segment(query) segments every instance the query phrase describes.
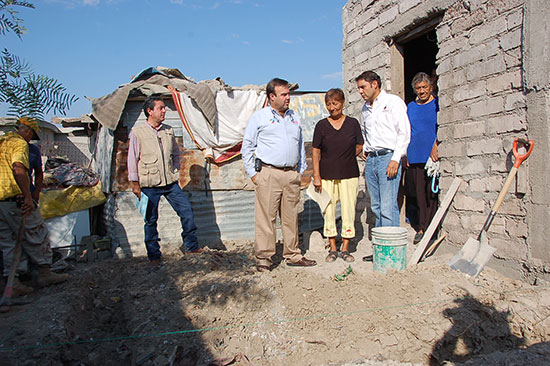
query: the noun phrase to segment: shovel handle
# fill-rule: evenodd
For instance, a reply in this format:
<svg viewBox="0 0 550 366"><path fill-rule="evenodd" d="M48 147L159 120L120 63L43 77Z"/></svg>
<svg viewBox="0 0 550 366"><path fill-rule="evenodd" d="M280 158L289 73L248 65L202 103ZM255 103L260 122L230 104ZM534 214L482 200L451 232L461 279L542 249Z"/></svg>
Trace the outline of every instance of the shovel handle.
<svg viewBox="0 0 550 366"><path fill-rule="evenodd" d="M513 154L515 158L514 167L519 168L519 167L524 160L528 158L532 151L534 146L534 142L533 140L523 139L516 139L513 144ZM523 145L527 150L525 154L519 154L517 149L518 143Z"/></svg>
<svg viewBox="0 0 550 366"><path fill-rule="evenodd" d="M484 225L478 237L479 241L482 232L487 232L489 227L491 224L507 193L517 173L519 167L524 160L528 158L532 151L534 146L534 140L516 139L513 144L513 154L516 159L510 171L502 189L489 215L486 220ZM519 154L517 149L518 143L523 145L527 150L527 152L523 154Z"/></svg>

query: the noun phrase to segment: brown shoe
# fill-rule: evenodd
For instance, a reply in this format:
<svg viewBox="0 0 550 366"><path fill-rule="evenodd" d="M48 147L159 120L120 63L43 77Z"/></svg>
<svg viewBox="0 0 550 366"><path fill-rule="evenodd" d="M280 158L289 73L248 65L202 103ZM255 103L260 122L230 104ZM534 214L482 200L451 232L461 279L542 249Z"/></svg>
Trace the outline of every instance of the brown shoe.
<svg viewBox="0 0 550 366"><path fill-rule="evenodd" d="M52 272L49 265L40 265L38 268L38 273L37 284L39 287L43 287L64 282L69 278L69 274L59 274Z"/></svg>
<svg viewBox="0 0 550 366"><path fill-rule="evenodd" d="M271 267L266 265L256 265L256 270L259 272L269 272L271 271Z"/></svg>
<svg viewBox="0 0 550 366"><path fill-rule="evenodd" d="M16 277L15 277L13 282L12 291L12 297L14 298L26 295L31 293L35 290L31 287L27 286L20 282L18 278Z"/></svg>
<svg viewBox="0 0 550 366"><path fill-rule="evenodd" d="M302 257L299 261L295 262L287 262L287 266L305 267L309 267L314 266L318 263L314 260L310 260L304 257Z"/></svg>
<svg viewBox="0 0 550 366"><path fill-rule="evenodd" d="M204 249L203 248L199 248L199 249L193 251L189 251L185 253L187 254L199 254L204 252Z"/></svg>

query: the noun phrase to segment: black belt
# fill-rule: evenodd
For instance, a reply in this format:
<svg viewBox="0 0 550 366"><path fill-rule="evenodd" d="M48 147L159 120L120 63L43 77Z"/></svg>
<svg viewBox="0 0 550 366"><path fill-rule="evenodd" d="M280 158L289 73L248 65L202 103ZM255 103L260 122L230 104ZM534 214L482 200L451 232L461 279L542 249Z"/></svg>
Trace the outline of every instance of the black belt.
<svg viewBox="0 0 550 366"><path fill-rule="evenodd" d="M376 156L380 156L395 152L391 149L381 149L379 150L371 151L367 152L367 156L371 157Z"/></svg>
<svg viewBox="0 0 550 366"><path fill-rule="evenodd" d="M276 169L285 171L296 170L296 166L290 167L280 167L269 164L262 162L262 166L264 166Z"/></svg>

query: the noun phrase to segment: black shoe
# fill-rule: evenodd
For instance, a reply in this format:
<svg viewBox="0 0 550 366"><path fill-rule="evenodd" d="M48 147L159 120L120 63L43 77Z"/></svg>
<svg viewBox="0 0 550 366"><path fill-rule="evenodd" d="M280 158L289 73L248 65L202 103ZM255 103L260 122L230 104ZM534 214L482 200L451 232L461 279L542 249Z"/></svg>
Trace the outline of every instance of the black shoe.
<svg viewBox="0 0 550 366"><path fill-rule="evenodd" d="M366 256L365 256L361 259L365 262L372 262L373 260L373 255L368 255Z"/></svg>
<svg viewBox="0 0 550 366"><path fill-rule="evenodd" d="M424 233L421 233L417 232L414 237L413 242L413 244L417 244L422 240Z"/></svg>

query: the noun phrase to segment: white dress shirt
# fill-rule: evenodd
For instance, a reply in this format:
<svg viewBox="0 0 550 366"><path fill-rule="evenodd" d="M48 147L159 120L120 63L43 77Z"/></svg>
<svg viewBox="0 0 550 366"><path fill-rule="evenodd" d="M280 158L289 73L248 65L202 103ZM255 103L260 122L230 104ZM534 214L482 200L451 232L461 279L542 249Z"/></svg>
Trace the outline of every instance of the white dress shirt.
<svg viewBox="0 0 550 366"><path fill-rule="evenodd" d="M410 141L410 123L408 118L406 105L400 97L387 93L382 90L372 104L365 103L362 109L362 118L364 141L364 150L366 153L383 149L390 149L394 151L391 160L399 162L402 156L406 154L407 148Z"/></svg>

